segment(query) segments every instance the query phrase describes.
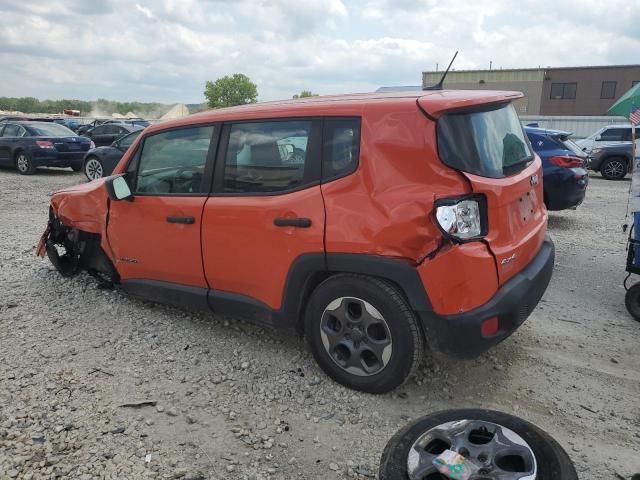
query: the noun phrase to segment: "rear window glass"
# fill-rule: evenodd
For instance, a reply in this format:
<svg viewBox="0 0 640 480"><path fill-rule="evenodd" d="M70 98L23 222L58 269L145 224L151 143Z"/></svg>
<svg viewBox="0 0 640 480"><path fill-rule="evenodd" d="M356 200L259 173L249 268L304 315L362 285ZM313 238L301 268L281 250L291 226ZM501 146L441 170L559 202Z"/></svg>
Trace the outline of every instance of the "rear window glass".
<svg viewBox="0 0 640 480"><path fill-rule="evenodd" d="M50 123L46 124L38 124L36 125L32 124L28 126L36 135L41 136L76 136L76 133L64 126L54 123Z"/></svg>
<svg viewBox="0 0 640 480"><path fill-rule="evenodd" d="M524 169L533 158L530 148L517 115L512 105L508 104L488 110L468 112L456 112L444 115L438 122L438 147L441 160L447 165L458 170L490 178L500 178L512 175Z"/></svg>

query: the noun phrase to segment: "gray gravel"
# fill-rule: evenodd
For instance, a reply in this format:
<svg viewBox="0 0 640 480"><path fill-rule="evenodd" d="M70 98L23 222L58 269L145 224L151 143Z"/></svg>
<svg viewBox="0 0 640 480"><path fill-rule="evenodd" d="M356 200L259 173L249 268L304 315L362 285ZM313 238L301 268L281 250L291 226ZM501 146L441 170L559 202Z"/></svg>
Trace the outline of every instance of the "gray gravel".
<svg viewBox="0 0 640 480"><path fill-rule="evenodd" d="M445 408L478 406L498 409L524 417L548 431L569 451L583 479L626 478L640 470L640 324L630 319L624 307L625 236L621 232L629 182L609 182L592 177L587 202L576 211L550 214L550 230L557 244L557 264L552 283L541 304L519 332L477 361L461 362L427 358L415 379L392 394L373 396L350 391L332 382L319 370L301 340L223 317L201 315L134 300L118 291L100 290L92 277L82 275L70 280L60 277L48 261L34 257L34 247L46 223L49 192L84 180L82 175L60 170L43 171L32 177L22 177L9 170L0 170L0 479L60 478L105 479L167 478L201 479L374 478L384 444L400 426L426 413ZM137 408L120 405L149 401Z"/></svg>

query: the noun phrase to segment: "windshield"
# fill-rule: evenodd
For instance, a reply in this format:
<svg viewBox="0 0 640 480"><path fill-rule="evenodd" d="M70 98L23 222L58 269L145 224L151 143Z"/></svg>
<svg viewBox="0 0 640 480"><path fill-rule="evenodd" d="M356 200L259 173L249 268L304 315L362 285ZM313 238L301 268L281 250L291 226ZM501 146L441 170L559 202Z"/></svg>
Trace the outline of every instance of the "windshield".
<svg viewBox="0 0 640 480"><path fill-rule="evenodd" d="M453 113L444 115L438 122L438 145L440 157L445 164L455 169L489 178L500 178L512 175L524 169L533 158L529 145L525 139L523 129L512 105L508 104L481 111Z"/></svg>
<svg viewBox="0 0 640 480"><path fill-rule="evenodd" d="M49 123L47 124L32 124L28 125L29 129L39 136L55 136L59 137L76 136L76 133L64 126L54 123Z"/></svg>

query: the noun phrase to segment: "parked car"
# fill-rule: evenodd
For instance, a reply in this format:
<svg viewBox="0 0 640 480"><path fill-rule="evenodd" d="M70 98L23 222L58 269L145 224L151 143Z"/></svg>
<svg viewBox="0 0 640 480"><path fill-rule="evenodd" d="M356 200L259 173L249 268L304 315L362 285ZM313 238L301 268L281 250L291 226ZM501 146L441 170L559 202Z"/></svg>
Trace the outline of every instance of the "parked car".
<svg viewBox="0 0 640 480"><path fill-rule="evenodd" d="M576 143L585 151L590 152L594 149L602 145L616 143L631 142L632 138L631 126L622 124L623 125L611 125L601 128L585 139L576 140ZM640 127L635 127L635 133L636 139L640 142Z"/></svg>
<svg viewBox="0 0 640 480"><path fill-rule="evenodd" d="M544 202L549 210L555 210L574 209L584 201L588 183L588 173L586 169L590 158L570 139L571 133L562 131L528 127L524 128L534 150L541 157L543 169Z"/></svg>
<svg viewBox="0 0 640 480"><path fill-rule="evenodd" d="M94 120L88 123L79 126L78 129L77 133L80 135L86 135L88 131L89 131L102 124L109 120L107 119L94 119Z"/></svg>
<svg viewBox="0 0 640 480"><path fill-rule="evenodd" d="M135 119L114 119L106 121L105 123L112 123L130 125L139 126L145 128L152 124L147 120L137 118Z"/></svg>
<svg viewBox="0 0 640 480"><path fill-rule="evenodd" d="M598 172L607 180L620 180L624 178L628 172L632 171L633 163L632 142L602 145L591 151L592 157L590 165L591 170Z"/></svg>
<svg viewBox="0 0 640 480"><path fill-rule="evenodd" d="M89 180L96 180L105 176L109 176L131 144L132 144L142 131L141 128L121 137L108 146L97 147L90 150L86 153L83 162L83 171Z"/></svg>
<svg viewBox="0 0 640 480"><path fill-rule="evenodd" d="M71 118L57 118L59 119L54 119L53 122L64 126L68 128L76 133L81 124L80 124L78 120Z"/></svg>
<svg viewBox="0 0 640 480"><path fill-rule="evenodd" d="M304 331L317 362L335 380L355 389L373 393L389 392L407 379L421 361L426 341L433 351L465 358L473 358L511 335L533 311L551 279L555 249L547 234L547 214L543 202L542 163L532 152L511 102L523 94L485 91L439 91L322 97L310 102L288 101L214 110L146 128L127 151L111 176L55 193L51 196L50 220L37 251L47 255L65 277L86 268L136 296L185 307L244 315L255 321ZM292 144L305 152L299 159L284 154L278 146Z"/></svg>
<svg viewBox="0 0 640 480"><path fill-rule="evenodd" d="M87 132L86 136L92 140L97 147L110 145L117 139L128 133L142 129L140 126L121 124L109 123L104 123Z"/></svg>
<svg viewBox="0 0 640 480"><path fill-rule="evenodd" d="M79 171L82 166L82 160L86 152L93 146L90 140L79 136L64 126L52 122L9 121L0 123L0 165L16 168L20 174L29 175L35 173L37 167L70 167L75 171Z"/></svg>

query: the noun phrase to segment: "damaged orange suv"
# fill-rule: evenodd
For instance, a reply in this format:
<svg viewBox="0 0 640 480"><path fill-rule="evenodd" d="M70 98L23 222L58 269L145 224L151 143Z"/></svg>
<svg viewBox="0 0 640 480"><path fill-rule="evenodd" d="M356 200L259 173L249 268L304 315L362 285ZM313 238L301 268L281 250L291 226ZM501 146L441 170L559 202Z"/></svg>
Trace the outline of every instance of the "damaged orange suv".
<svg viewBox="0 0 640 480"><path fill-rule="evenodd" d="M123 157L112 176L53 194L48 225L39 247L63 275L72 275L84 269L138 297L165 303L243 316L268 325L295 329L305 334L315 358L328 375L351 388L374 393L389 392L408 378L421 360L425 344L433 351L471 359L515 332L534 309L551 279L555 249L546 234L547 216L543 201L541 161L530 148L511 102L522 95L511 92L467 91L427 91L326 97L267 103L211 111L147 127Z"/></svg>

